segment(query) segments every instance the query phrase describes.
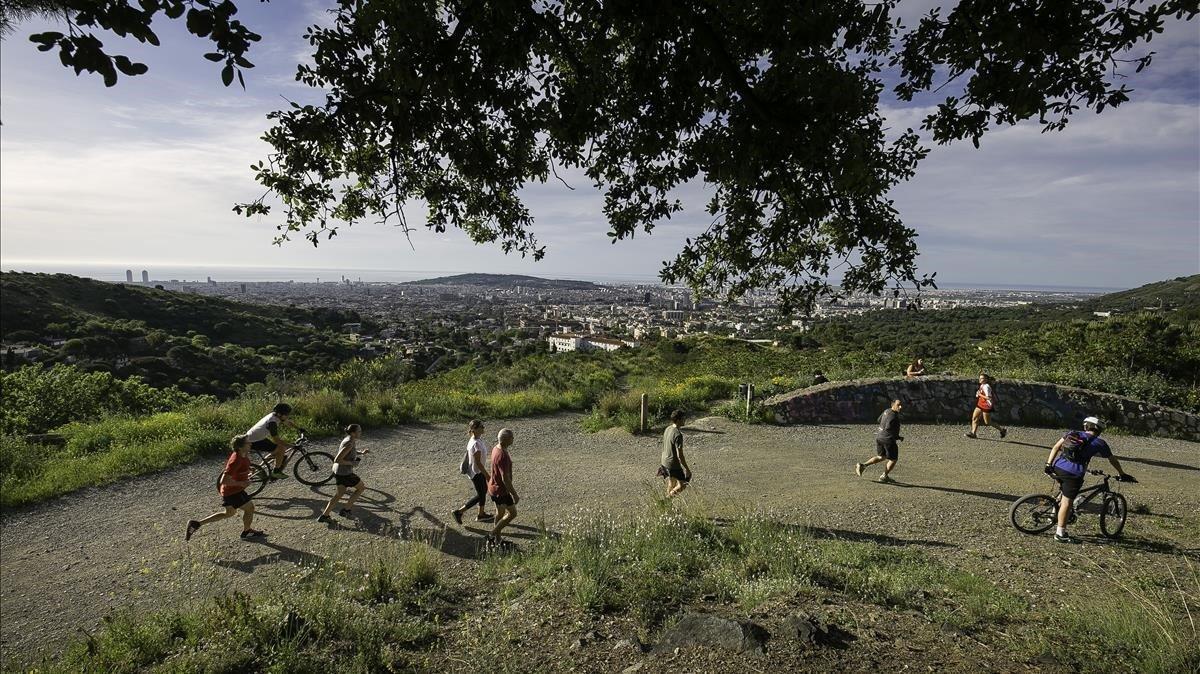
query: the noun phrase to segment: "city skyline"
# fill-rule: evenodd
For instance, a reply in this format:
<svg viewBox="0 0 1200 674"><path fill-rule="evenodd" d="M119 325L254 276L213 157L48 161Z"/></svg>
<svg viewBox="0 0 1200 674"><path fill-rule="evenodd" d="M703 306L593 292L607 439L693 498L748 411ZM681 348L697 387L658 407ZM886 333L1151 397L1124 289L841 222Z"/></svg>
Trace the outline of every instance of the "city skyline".
<svg viewBox="0 0 1200 674"><path fill-rule="evenodd" d="M247 71L247 90L221 87L212 65L199 57L205 47L174 24L159 26L162 48L120 43L123 51L150 64L150 72L106 90L94 75L77 77L25 39L43 25L25 24L0 43L5 108L0 169L0 267L26 261L134 265L344 269L444 269L560 277L571 274L651 277L712 219L703 212L705 186L694 184L679 190L686 210L646 235L609 246L599 195L577 171L562 174L574 191L554 182L529 186L523 194L535 217L534 231L547 247L547 258L538 263L473 243L459 230L436 234L419 227L411 244L393 228L361 224L315 249L302 239L274 248L276 217L247 220L230 212L233 203L257 196L249 166L267 152L258 137L269 126L264 114L285 105L282 97L303 102L314 95L291 79L296 63L308 57L302 27L323 19L320 2L305 2L305 11L282 11L279 6L247 4L238 16L265 37L249 54L258 67ZM1150 69L1127 80L1134 90L1131 102L1098 116L1081 112L1062 133L1041 134L1035 122L994 130L977 150L968 143L933 148L914 178L892 194L905 222L919 233L919 268L944 283L1130 287L1200 271L1200 38L1193 23L1171 23L1152 45L1158 55ZM889 100L883 111L896 128L915 127L936 101L927 99L908 106ZM901 14L915 17L934 2L904 3ZM412 204L409 215L419 223L420 204Z"/></svg>

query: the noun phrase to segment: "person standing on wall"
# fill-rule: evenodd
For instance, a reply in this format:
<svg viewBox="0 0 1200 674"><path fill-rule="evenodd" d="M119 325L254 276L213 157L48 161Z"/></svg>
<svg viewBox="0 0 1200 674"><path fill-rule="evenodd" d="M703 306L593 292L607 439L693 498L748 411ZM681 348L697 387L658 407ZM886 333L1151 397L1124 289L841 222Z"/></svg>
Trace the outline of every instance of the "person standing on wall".
<svg viewBox="0 0 1200 674"><path fill-rule="evenodd" d="M1006 438L1007 429L997 424L993 425L989 418L995 411L994 379L982 372L979 376L979 386L976 393L976 404L972 414L971 423L971 430L964 436L973 439L977 438L977 430L981 419L984 426L993 426L998 430L1000 439Z"/></svg>

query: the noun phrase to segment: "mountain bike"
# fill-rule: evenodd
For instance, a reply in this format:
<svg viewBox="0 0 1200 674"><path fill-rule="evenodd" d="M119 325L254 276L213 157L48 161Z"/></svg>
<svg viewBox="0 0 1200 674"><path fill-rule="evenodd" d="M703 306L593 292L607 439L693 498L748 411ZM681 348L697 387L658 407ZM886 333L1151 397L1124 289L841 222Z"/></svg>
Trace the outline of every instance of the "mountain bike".
<svg viewBox="0 0 1200 674"><path fill-rule="evenodd" d="M293 466L293 472L297 480L308 486L316 486L326 484L334 478L332 468L335 458L326 451L309 451L306 446L309 439L302 433L297 440L285 452L285 467L294 455L299 454ZM273 454L255 451L258 460L252 459L248 485L244 491L250 496L255 496L265 488L266 484L272 480L271 475L274 463ZM218 488L220 480L218 476Z"/></svg>
<svg viewBox="0 0 1200 674"><path fill-rule="evenodd" d="M1067 524L1074 523L1084 506L1096 499L1100 498L1100 530L1106 538L1116 538L1120 536L1127 519L1128 507L1125 497L1111 487L1110 480L1136 482L1135 478L1110 475L1098 470L1088 470L1090 474L1103 477L1103 482L1080 490L1073 503ZM1055 480L1057 487L1053 495L1034 493L1022 497L1010 506L1010 520L1014 527L1023 533L1036 534L1049 530L1057 524L1057 515L1061 494L1061 485Z"/></svg>

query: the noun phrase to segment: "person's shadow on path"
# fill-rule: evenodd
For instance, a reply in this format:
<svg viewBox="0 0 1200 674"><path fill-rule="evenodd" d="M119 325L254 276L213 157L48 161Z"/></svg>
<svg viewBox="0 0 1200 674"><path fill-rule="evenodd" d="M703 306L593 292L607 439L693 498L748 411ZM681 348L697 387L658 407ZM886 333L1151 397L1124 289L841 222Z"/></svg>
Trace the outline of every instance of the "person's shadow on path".
<svg viewBox="0 0 1200 674"><path fill-rule="evenodd" d="M938 486L907 483L896 481L889 486L905 488L923 489L950 493L954 493L982 498L1004 501L1010 503L1016 500L1017 496L995 492L979 491Z"/></svg>
<svg viewBox="0 0 1200 674"><path fill-rule="evenodd" d="M1130 462L1157 467L1183 470L1200 471L1200 467L1192 465L1188 465L1153 459L1127 456L1120 456L1119 460L1123 462Z"/></svg>
<svg viewBox="0 0 1200 674"><path fill-rule="evenodd" d="M251 575L257 567L282 562L288 562L298 566L316 566L324 563L326 559L319 555L282 545L265 538L259 538L248 541L274 550L246 561L220 559L215 561L216 565Z"/></svg>
<svg viewBox="0 0 1200 674"><path fill-rule="evenodd" d="M1048 451L1052 447L1049 445L1032 443L1015 440L981 437L979 437L974 440L1011 445L1016 445L1041 449Z"/></svg>

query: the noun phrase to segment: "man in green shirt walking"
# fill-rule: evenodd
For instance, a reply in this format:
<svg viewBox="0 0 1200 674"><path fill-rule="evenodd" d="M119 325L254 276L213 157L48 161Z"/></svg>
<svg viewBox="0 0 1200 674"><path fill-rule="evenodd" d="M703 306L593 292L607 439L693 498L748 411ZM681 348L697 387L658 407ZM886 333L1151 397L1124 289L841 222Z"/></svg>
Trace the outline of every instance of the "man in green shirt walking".
<svg viewBox="0 0 1200 674"><path fill-rule="evenodd" d="M671 424L665 431L663 437L663 447L658 475L667 479L667 498L674 497L685 489L691 478L691 471L685 459L683 450L684 438L681 429L685 421L685 413L681 410L675 410L671 416Z"/></svg>

